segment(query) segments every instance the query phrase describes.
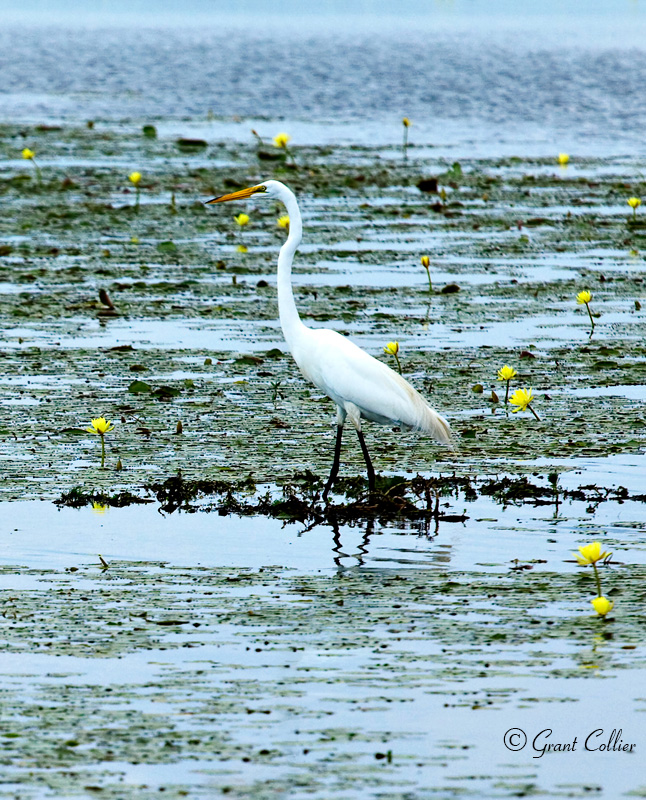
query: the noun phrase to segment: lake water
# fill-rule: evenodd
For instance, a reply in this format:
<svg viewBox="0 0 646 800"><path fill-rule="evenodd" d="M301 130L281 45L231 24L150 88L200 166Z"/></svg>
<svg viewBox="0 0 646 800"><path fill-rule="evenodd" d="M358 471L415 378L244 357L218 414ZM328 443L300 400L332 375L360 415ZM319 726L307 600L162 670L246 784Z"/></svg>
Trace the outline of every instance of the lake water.
<svg viewBox="0 0 646 800"><path fill-rule="evenodd" d="M202 2L154 4L117 2L97 4L93 9L73 1L15 3L3 3L5 23L0 28L0 112L6 119L44 122L159 118L172 127L182 120L186 129L212 115L211 136L249 138L249 124L240 125L239 117L251 118L263 134L263 121L284 121L299 144L351 142L376 145L400 141L400 118L410 116L412 144L468 145L472 156L488 152L553 154L555 149L578 154L643 153L646 112L642 89L646 78L646 11L635 2L542 3L540 9L519 11L516 4L478 0L456 2L388 3L320 3L316 12L304 13L301 3L281 3L279 8L263 3Z"/></svg>

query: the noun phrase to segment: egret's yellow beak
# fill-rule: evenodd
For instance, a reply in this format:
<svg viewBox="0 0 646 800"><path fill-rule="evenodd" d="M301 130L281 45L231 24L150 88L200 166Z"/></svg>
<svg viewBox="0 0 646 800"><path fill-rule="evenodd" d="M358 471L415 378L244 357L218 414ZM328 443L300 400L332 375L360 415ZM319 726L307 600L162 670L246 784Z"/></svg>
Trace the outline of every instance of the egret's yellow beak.
<svg viewBox="0 0 646 800"><path fill-rule="evenodd" d="M206 201L205 204L213 204L222 202L246 199L252 196L253 194L266 191L265 185L256 185L251 187L250 187Z"/></svg>

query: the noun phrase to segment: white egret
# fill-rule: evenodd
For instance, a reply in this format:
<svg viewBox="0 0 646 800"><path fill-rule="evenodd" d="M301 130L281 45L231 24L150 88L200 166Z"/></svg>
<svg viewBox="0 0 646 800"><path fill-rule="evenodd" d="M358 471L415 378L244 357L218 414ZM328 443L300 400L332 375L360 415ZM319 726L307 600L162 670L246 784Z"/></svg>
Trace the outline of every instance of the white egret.
<svg viewBox="0 0 646 800"><path fill-rule="evenodd" d="M280 322L287 345L296 363L305 377L335 402L337 409L337 433L333 465L323 495L325 500L338 473L343 427L348 418L357 433L366 464L370 493L375 489L375 473L362 431L361 418L383 424L391 424L428 433L441 443L451 446L450 426L405 379L337 332L330 329L312 329L303 324L298 313L292 292L291 269L294 255L302 237L302 221L296 198L290 189L279 181L268 180L259 184L209 200L208 204L241 200L255 197L281 201L285 205L289 218L289 235L278 256L277 283Z"/></svg>

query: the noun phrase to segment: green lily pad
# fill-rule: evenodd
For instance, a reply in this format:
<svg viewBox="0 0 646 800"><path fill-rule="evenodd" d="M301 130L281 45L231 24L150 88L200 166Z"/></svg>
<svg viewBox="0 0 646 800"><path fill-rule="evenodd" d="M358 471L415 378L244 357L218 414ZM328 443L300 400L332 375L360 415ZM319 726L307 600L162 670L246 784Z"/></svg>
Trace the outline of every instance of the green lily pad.
<svg viewBox="0 0 646 800"><path fill-rule="evenodd" d="M174 242L170 240L157 243L156 250L161 253L175 253L178 249Z"/></svg>
<svg viewBox="0 0 646 800"><path fill-rule="evenodd" d="M153 391L151 386L147 383L139 380L135 380L129 385L128 390L129 392L134 394L145 393L149 393Z"/></svg>

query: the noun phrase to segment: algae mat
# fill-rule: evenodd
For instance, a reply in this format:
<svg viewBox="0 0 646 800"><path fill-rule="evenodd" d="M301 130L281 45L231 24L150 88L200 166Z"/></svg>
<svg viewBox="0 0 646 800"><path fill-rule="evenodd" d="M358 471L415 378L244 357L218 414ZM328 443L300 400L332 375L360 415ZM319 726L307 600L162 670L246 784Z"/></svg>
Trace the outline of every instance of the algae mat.
<svg viewBox="0 0 646 800"><path fill-rule="evenodd" d="M0 186L5 211L0 222L0 321L2 377L2 498L56 496L72 486L139 488L150 480L182 470L183 476L282 483L303 467L325 476L333 445L333 405L301 379L286 352L277 320L274 273L276 253L285 234L275 223L283 209L262 205L212 211L200 202L222 191L272 177L287 181L301 197L306 235L295 271L296 298L306 324L335 326L379 357L388 341L399 340L404 373L452 423L460 450L450 455L423 438L372 427L368 431L377 469L403 474L435 469L473 474L518 469L517 461L640 452L644 442L644 257L646 229L625 201L644 192L639 163L627 159L571 161L566 170L544 160L518 159L445 162L375 152L367 148L295 148L293 161L248 145L221 142L190 148L173 140L146 137L138 129L96 124L93 128L0 129L6 172ZM519 371L514 386L533 387L540 421L504 412L504 387L495 377L505 362ZM102 415L117 422L108 440L108 470L98 470L98 443L83 431L90 418ZM344 452L346 475L360 472L361 452L350 436ZM583 288L591 290L595 330L574 297ZM39 172L17 155L26 143L38 154ZM128 176L131 165L142 172L138 198ZM243 209L251 220L241 231L232 218ZM432 292L419 259L429 253Z"/></svg>

